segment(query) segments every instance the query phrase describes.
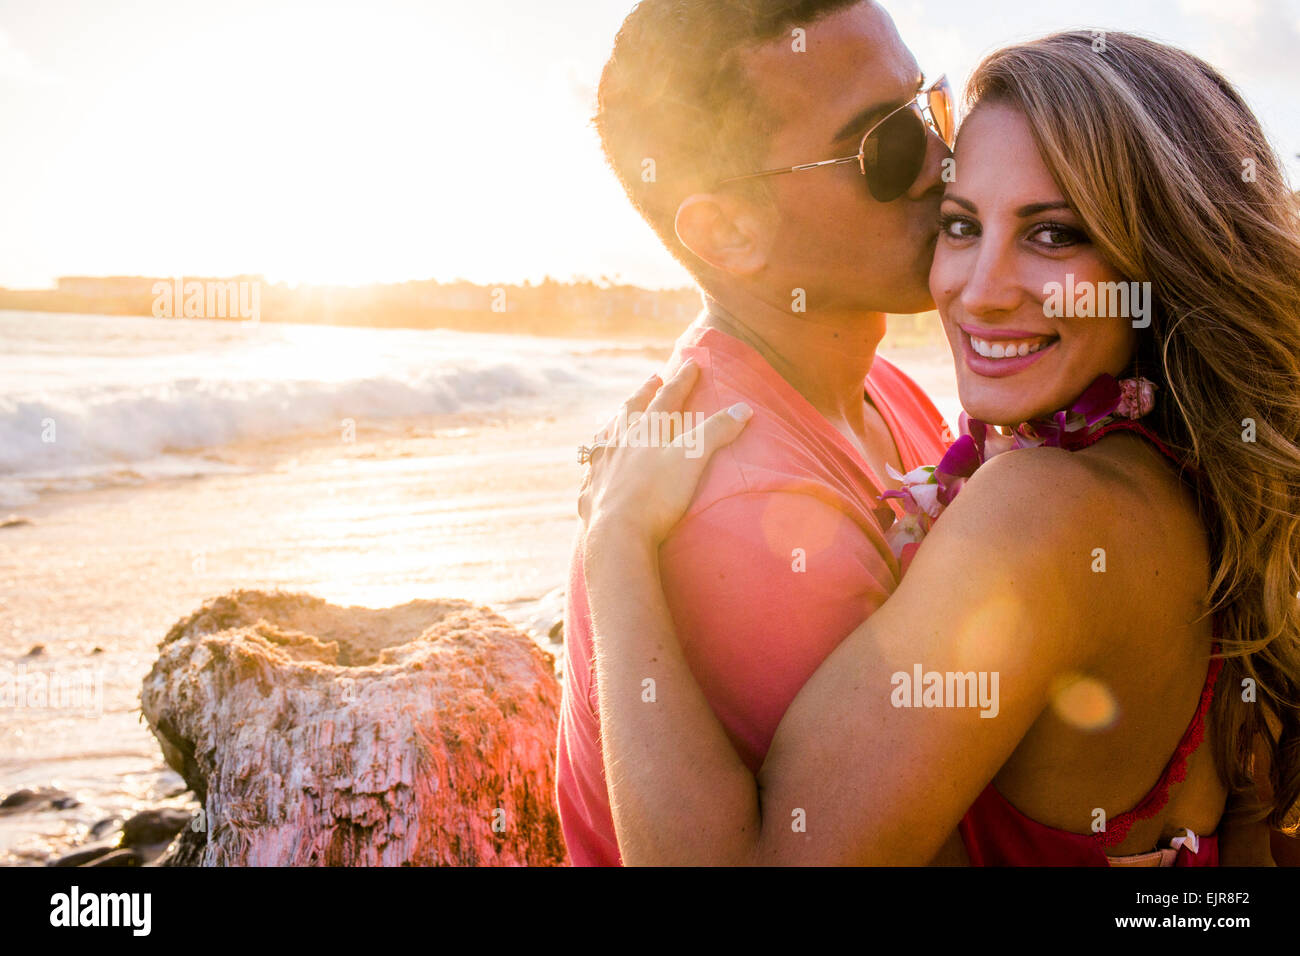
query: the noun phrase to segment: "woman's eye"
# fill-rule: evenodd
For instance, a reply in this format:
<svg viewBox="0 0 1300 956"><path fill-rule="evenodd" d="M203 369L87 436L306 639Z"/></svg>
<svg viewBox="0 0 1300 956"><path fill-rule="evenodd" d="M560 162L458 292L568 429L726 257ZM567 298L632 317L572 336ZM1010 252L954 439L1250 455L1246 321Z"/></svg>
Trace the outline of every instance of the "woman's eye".
<svg viewBox="0 0 1300 956"><path fill-rule="evenodd" d="M977 223L966 217L948 214L940 217L940 231L951 239L966 239L973 238L979 235L979 228Z"/></svg>
<svg viewBox="0 0 1300 956"><path fill-rule="evenodd" d="M1051 248L1066 248L1087 242L1087 236L1078 229L1060 224L1044 223L1033 228L1028 237L1037 244Z"/></svg>

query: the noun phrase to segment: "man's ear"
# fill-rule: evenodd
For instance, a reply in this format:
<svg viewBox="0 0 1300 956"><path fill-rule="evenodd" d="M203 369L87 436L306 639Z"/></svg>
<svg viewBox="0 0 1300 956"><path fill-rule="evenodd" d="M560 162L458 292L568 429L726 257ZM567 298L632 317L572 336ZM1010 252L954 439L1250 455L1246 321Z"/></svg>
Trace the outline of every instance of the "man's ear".
<svg viewBox="0 0 1300 956"><path fill-rule="evenodd" d="M735 275L753 275L766 264L769 237L767 224L752 205L737 198L715 194L694 194L682 201L676 214L675 231L680 241L697 256L717 270Z"/></svg>

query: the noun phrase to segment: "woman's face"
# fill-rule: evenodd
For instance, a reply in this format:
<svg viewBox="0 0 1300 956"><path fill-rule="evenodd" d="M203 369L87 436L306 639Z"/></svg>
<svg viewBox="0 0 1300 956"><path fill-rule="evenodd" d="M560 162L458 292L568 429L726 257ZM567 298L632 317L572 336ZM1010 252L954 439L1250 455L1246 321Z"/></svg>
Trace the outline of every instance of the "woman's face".
<svg viewBox="0 0 1300 956"><path fill-rule="evenodd" d="M1041 158L1024 115L1014 108L993 103L980 106L964 122L956 152L955 181L948 185L941 209L942 223L929 283L955 357L960 400L970 416L992 424L1011 425L1068 407L1102 372L1119 376L1133 354L1137 341L1131 318L1050 317L1061 311L1046 308L1049 283L1058 283L1068 294L1070 273L1076 290L1089 283L1121 282L1124 278L1104 260L1083 231L1082 220L1068 205Z"/></svg>

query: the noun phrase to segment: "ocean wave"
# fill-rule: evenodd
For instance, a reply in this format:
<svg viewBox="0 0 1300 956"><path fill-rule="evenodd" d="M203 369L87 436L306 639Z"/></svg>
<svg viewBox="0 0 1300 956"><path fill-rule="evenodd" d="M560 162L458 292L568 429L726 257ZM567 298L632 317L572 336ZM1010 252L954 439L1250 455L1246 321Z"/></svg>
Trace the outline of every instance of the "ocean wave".
<svg viewBox="0 0 1300 956"><path fill-rule="evenodd" d="M590 369L581 360L570 365L511 362L468 367L435 367L343 381L277 380L207 380L194 378L136 386L93 386L12 397L0 396L0 475L65 474L74 469L152 460L169 453L193 451L247 439L270 438L310 430L340 427L349 418L360 427L366 421L501 408L591 383Z"/></svg>

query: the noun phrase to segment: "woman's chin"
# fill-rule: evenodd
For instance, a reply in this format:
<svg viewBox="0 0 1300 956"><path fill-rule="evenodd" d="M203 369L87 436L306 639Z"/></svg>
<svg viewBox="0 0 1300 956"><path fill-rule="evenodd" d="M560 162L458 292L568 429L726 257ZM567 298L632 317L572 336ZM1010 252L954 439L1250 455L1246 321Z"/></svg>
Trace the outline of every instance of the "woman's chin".
<svg viewBox="0 0 1300 956"><path fill-rule="evenodd" d="M1015 426L1035 418L1049 416L1070 404L1072 393L1062 380L1041 380L1045 376L1022 374L1001 378L991 378L973 375L969 370L958 368L958 395L962 406L970 417L991 425Z"/></svg>
<svg viewBox="0 0 1300 956"><path fill-rule="evenodd" d="M985 396L973 397L969 400L959 392L962 405L969 417L993 425L1017 425L1034 417L1038 407L1019 401L996 400Z"/></svg>

